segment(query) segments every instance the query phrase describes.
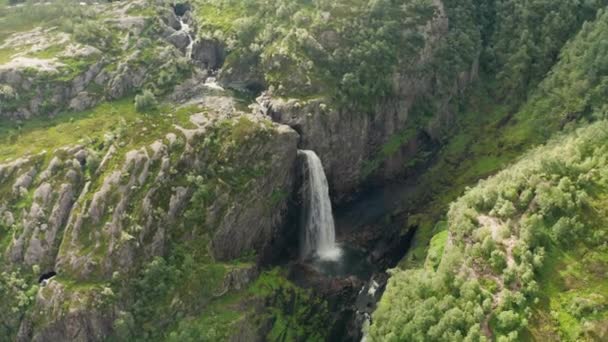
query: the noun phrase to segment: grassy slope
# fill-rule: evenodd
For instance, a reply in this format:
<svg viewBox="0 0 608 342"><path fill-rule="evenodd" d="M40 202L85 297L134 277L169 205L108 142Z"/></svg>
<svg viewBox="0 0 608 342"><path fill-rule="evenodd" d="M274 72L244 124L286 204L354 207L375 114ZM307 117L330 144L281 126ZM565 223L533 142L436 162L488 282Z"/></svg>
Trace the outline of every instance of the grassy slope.
<svg viewBox="0 0 608 342"><path fill-rule="evenodd" d="M75 144L87 145L94 149L103 144L106 137L119 135L123 138L121 144L121 149L152 142L155 139L162 137L164 132L176 124L186 127L191 125L188 121L189 115L200 109L193 107L174 109L164 104L160 109L141 113L135 111L132 98L126 98L120 101L103 103L90 110L79 112L68 112L62 113L51 119L43 118L37 118L21 124L5 120L0 122L0 162L30 154L36 154L43 151L52 151L57 148Z"/></svg>
<svg viewBox="0 0 608 342"><path fill-rule="evenodd" d="M408 60L420 52L422 44L416 45L424 38L403 33L409 28L424 24L432 17L431 1L421 1L416 8L391 2L378 3L370 6L367 1L334 1L330 2L253 0L245 1L197 0L194 7L195 14L201 25L200 35L212 36L227 43L229 54L226 61L226 69L239 69L246 73L254 71L275 89L275 95L302 98L322 96L331 98L342 92L358 92L348 95L351 103L383 96L389 76L400 58ZM344 84L344 75L349 72L352 80Z"/></svg>
<svg viewBox="0 0 608 342"><path fill-rule="evenodd" d="M79 6L76 1L64 0L56 0L50 5L37 5L25 4L19 7L6 7L7 1L3 0L0 3L0 44L13 33L27 31L37 27L48 28L60 24L68 19L74 19L83 15L88 10L86 6Z"/></svg>
<svg viewBox="0 0 608 342"><path fill-rule="evenodd" d="M405 268L421 265L425 259L430 239L437 233L436 224L447 211L449 204L463 193L466 187L474 184L480 179L488 176L502 169L519 156L524 148L520 146L513 146L504 142L511 138L506 135L504 121L510 112L506 107L493 102L484 81L478 81L470 91L467 102L463 104L463 110L458 116L455 126L459 133L451 137L439 152L431 166L420 178L417 185L409 195L413 208L417 208L408 219L405 230L414 225L418 226L412 247L400 265ZM526 127L514 125L510 130L510 134L518 134ZM437 226L438 230L443 226Z"/></svg>
<svg viewBox="0 0 608 342"><path fill-rule="evenodd" d="M221 297L212 300L205 312L198 317L184 320L172 331L167 334L167 341L181 341L223 340L233 335L238 327L246 320L251 324L265 326L269 321L274 322L265 338L269 341L292 341L305 339L309 341L323 341L328 332L325 324L328 317L327 304L313 296L310 291L299 288L285 278L284 274L277 268L262 273L258 279L244 290L231 292ZM257 303L265 302L263 308L248 304L243 308L244 303Z"/></svg>
<svg viewBox="0 0 608 342"><path fill-rule="evenodd" d="M277 272L266 273L248 289L219 295L225 275L232 270L252 266L247 260L238 260L233 263L217 263L208 254L207 248L199 248L208 245L210 241L203 239L173 246L171 253L160 263L151 263L129 281L127 286L140 295L132 299L140 299L132 306L136 324L141 324L141 329L135 329L131 320L126 318L118 318L115 324L119 326L117 338L149 340L198 340L201 335L213 340L223 339L234 334L235 325L245 318L250 322L261 324L273 317L278 319L269 334L269 340L281 340L283 336L316 336L319 341L326 332L318 321L316 328L311 328L311 309L322 318L325 304L306 292L289 283ZM189 128L192 124L187 120L193 112L207 111L196 106L177 108L161 105L159 109L142 113L136 112L131 97L119 101L103 103L90 110L76 113L70 112L62 113L51 119L36 118L21 124L10 122L0 123L0 161L7 161L22 156L47 151L50 157L54 149L79 143L93 149L103 151L112 143L119 148L106 170L112 171L124 158L125 152L143 146L163 137L168 132L175 131L174 124ZM55 279L70 289L88 298L91 292L101 292L107 287L119 294L121 287L117 284L92 281L78 282L66 276ZM232 139L242 139L241 135L248 135L250 122L242 120L226 133ZM269 306L261 311L243 310L244 301L267 301ZM181 322L163 319L158 321L157 311L180 317ZM104 174L93 178L93 188L97 188ZM173 227L172 233L191 228L187 223L186 228ZM232 184L233 180L227 174L223 181ZM180 305L175 305L174 298L180 298ZM37 323L43 324L44 318L38 318ZM108 302L119 297L107 297ZM66 303L69 308L77 303ZM113 136L113 142L106 140ZM166 275L164 281L160 274Z"/></svg>

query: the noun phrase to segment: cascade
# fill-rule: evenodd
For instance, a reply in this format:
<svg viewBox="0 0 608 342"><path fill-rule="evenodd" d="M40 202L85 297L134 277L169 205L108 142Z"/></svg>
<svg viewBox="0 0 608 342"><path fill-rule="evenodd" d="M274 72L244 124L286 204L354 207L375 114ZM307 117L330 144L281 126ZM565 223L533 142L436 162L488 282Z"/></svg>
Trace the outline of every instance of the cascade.
<svg viewBox="0 0 608 342"><path fill-rule="evenodd" d="M181 30L186 33L189 39L189 43L186 49L186 58L191 59L192 57L192 53L194 44L194 40L191 34L191 30L190 26L186 23L184 21L182 17L179 17L180 24L181 26Z"/></svg>
<svg viewBox="0 0 608 342"><path fill-rule="evenodd" d="M301 150L297 152L305 157L308 169L308 207L304 233L304 237L302 243L302 255L304 258L314 256L324 260L335 260L339 259L341 255L341 251L335 242L335 229L329 192L328 184L321 161L315 152L307 150Z"/></svg>

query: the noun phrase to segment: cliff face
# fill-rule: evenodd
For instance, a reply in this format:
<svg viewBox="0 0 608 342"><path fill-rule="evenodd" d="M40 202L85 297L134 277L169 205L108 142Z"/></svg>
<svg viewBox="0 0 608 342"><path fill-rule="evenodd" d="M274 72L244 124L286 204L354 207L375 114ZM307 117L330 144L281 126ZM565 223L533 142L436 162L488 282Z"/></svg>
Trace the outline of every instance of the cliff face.
<svg viewBox="0 0 608 342"><path fill-rule="evenodd" d="M258 99L261 111L269 115L274 121L291 126L301 134L300 147L317 151L324 164L335 201L340 202L346 200L370 181L383 182L402 174L418 153L438 142L453 121L453 102L477 76L479 67L477 57L469 66L458 71L454 77L443 78L437 67L436 55L444 48L450 31L450 25L443 2L433 1L437 13L433 20L420 29L424 34L425 45L418 54L415 61L407 60L401 61L392 76L392 95L374 101L374 106L366 110L353 106L338 106L330 99L319 97L310 100L288 99L265 94ZM421 104L433 103L431 108L420 108Z"/></svg>
<svg viewBox="0 0 608 342"><path fill-rule="evenodd" d="M58 275L37 293L34 306L21 325L20 340L101 340L110 331L115 312L121 304L103 305L103 288L118 274L128 277L154 258L165 254L170 246L201 238L210 244L199 246L215 261L227 261L253 254L264 255L274 247L273 240L282 235L289 194L293 186L297 139L297 133L285 126L279 126L259 117L243 114L226 117L200 113L193 116L194 128L174 130L150 144L132 148L123 148L113 144L104 150L105 155L99 163L94 161L96 152L80 146L68 147L51 152L23 158L0 165L2 192L0 203L0 225L10 233L3 259L18 268L38 267L41 273L55 271ZM98 286L73 286L74 282L81 284L102 284Z"/></svg>
<svg viewBox="0 0 608 342"><path fill-rule="evenodd" d="M0 65L0 117L15 120L26 120L38 116L52 116L63 110L83 111L104 100L118 99L144 88L152 89L158 95L165 93L174 85L190 74L193 64L207 68L215 68L221 56L220 48L205 41L194 43L192 57L195 63L189 64L189 60L184 56L190 39L173 11L163 6L152 6L143 0L77 7L71 17L61 9L61 4L47 4L50 17L53 11L60 11L56 16L47 18L31 31L19 32L0 42L0 49L8 56ZM64 28L66 22L74 23L72 28ZM27 14L16 13L12 15L24 15L27 19ZM194 24L191 18L184 21ZM59 20L54 27L52 20Z"/></svg>
<svg viewBox="0 0 608 342"><path fill-rule="evenodd" d="M476 77L476 64L469 71L462 73L461 78L446 95L435 97L439 102L431 118L424 126L416 127L416 123L412 116L412 109L418 99L425 97L434 97L429 80L415 80L410 78L399 76L399 95L390 98L375 106L372 113L364 113L353 110L331 108L324 99L307 100L263 99L268 107L268 113L274 121L290 126L301 134L300 148L314 150L323 161L332 190L332 195L337 202L344 200L357 191L369 180L382 181L390 180L403 173L408 163L420 150L425 143L440 141L442 130L447 128L452 121L453 115L450 102Z"/></svg>

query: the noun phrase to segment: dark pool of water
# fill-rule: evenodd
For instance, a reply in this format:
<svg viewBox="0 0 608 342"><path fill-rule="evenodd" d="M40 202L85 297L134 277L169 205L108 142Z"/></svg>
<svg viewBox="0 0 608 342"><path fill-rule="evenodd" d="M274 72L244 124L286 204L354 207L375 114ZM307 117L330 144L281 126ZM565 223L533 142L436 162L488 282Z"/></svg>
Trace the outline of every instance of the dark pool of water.
<svg viewBox="0 0 608 342"><path fill-rule="evenodd" d="M366 252L353 248L349 246L341 245L342 254L337 260L325 260L317 258L312 259L310 263L316 270L330 277L345 277L353 275L363 280L368 280L376 270L373 265L368 262Z"/></svg>
<svg viewBox="0 0 608 342"><path fill-rule="evenodd" d="M359 233L364 229L369 229L371 225L375 229L384 229L387 224L385 220L386 216L400 212L407 208L409 202L415 194L412 190L415 188L415 182L396 182L386 186L372 189L361 194L356 200L347 204L334 208L334 218L336 225L336 232L338 240L348 240L347 237ZM365 281L370 279L373 273L383 271L368 261L368 252L361 249L355 248L343 241L340 245L343 255L337 260L323 260L318 258L308 261L316 270L330 277L345 277L353 275Z"/></svg>

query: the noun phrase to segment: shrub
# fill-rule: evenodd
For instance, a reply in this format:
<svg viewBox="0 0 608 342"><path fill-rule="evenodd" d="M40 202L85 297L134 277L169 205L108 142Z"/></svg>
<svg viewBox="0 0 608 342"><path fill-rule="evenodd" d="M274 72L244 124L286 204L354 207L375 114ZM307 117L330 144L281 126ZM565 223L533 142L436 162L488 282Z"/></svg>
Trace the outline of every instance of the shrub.
<svg viewBox="0 0 608 342"><path fill-rule="evenodd" d="M495 250L491 253L490 262L490 263L495 270L503 270L507 265L504 253L499 250Z"/></svg>
<svg viewBox="0 0 608 342"><path fill-rule="evenodd" d="M150 91L148 90L144 90L142 94L136 96L135 99L135 109L139 112L140 112L157 108L157 103L155 95Z"/></svg>
<svg viewBox="0 0 608 342"><path fill-rule="evenodd" d="M0 100L6 100L4 101L12 100L16 98L16 93L14 89L14 88L9 85L4 84L0 84Z"/></svg>

